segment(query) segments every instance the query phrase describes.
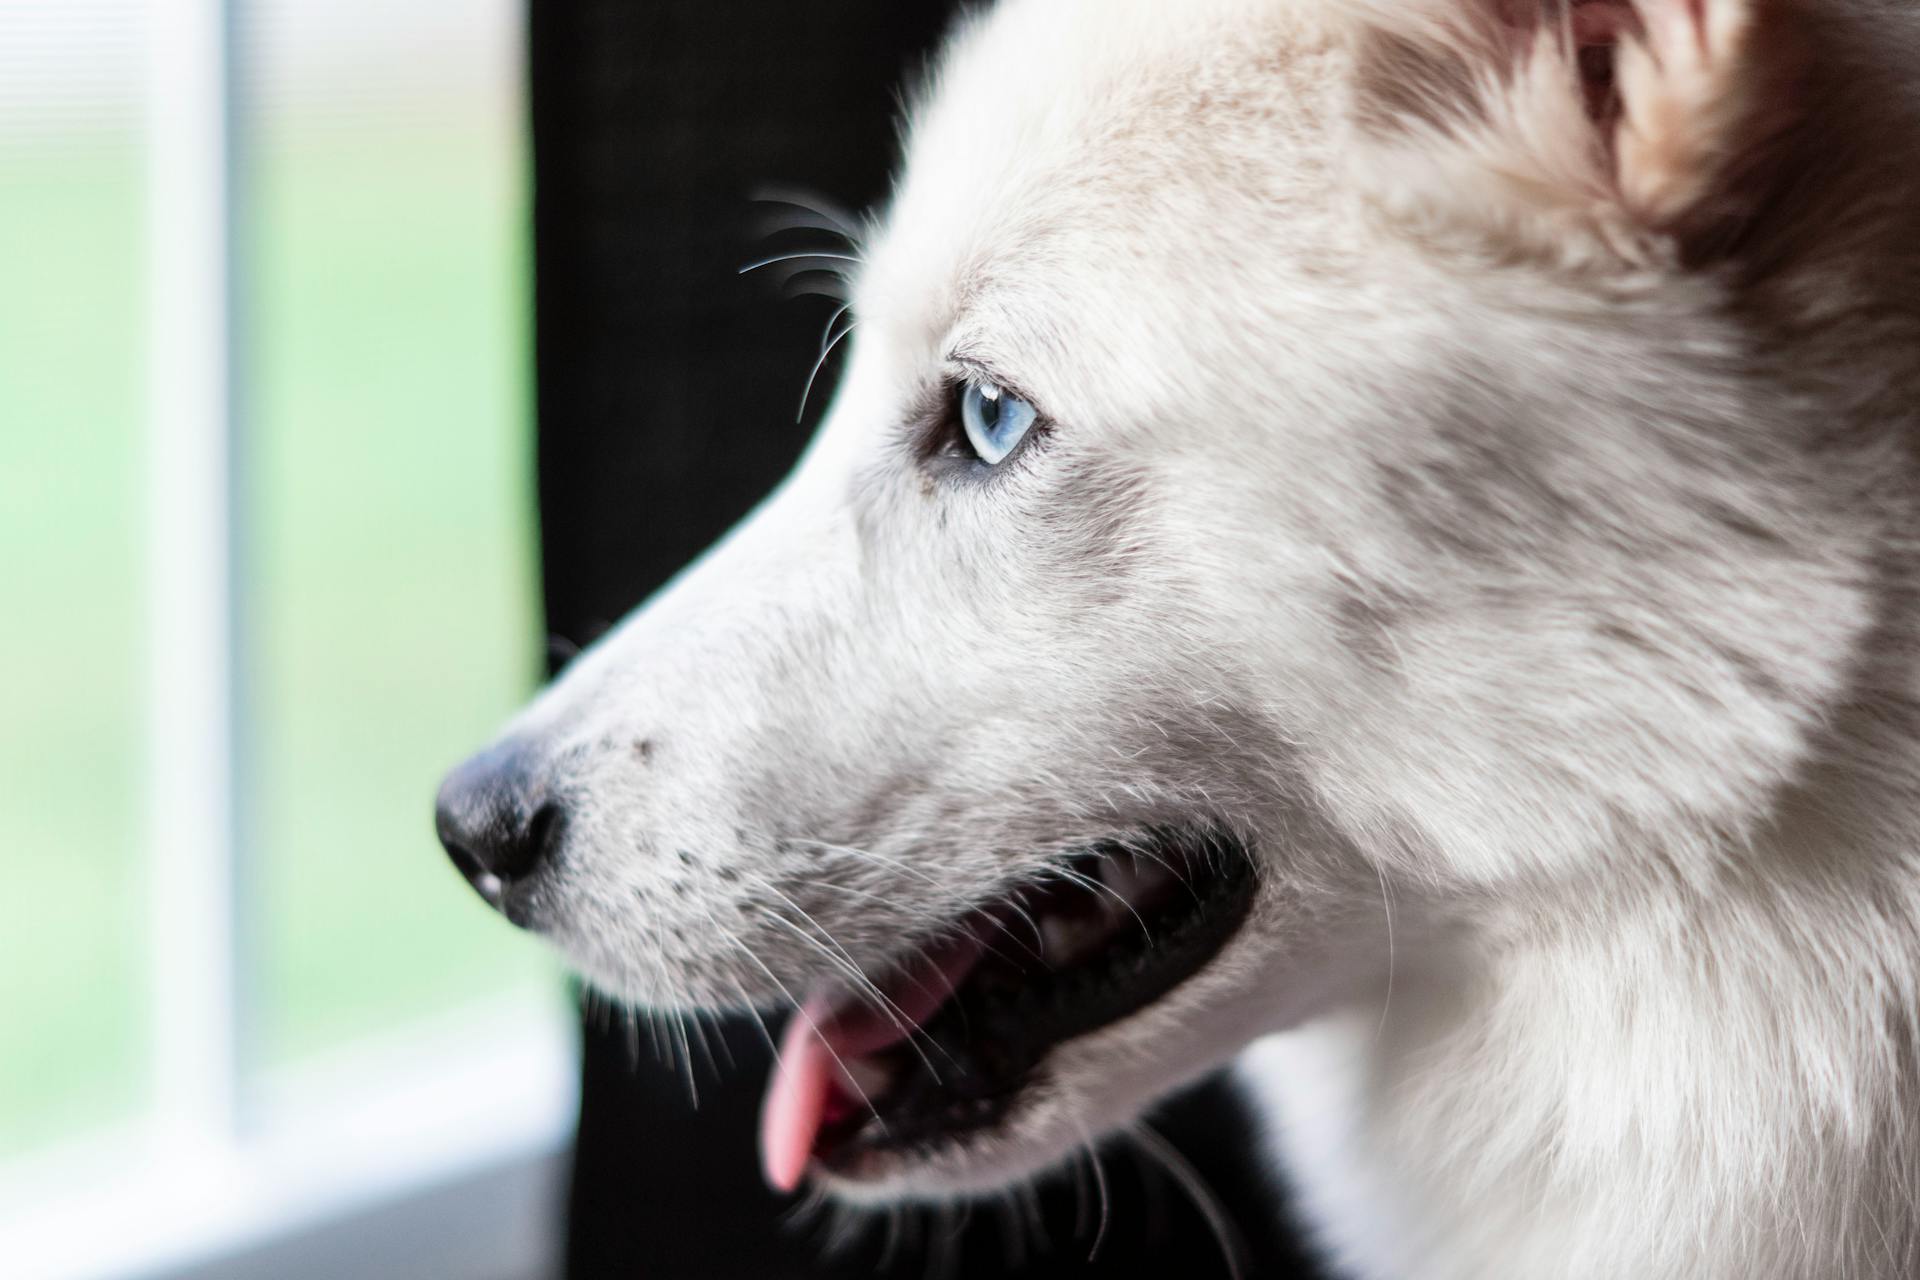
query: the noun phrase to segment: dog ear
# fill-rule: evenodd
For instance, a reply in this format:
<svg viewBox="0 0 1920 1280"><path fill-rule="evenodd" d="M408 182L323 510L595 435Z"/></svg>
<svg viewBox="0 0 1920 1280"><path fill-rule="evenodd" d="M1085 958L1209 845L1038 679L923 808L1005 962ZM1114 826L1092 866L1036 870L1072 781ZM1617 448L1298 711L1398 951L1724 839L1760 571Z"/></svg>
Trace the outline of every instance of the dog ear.
<svg viewBox="0 0 1920 1280"><path fill-rule="evenodd" d="M1804 102L1799 86L1806 46L1796 0L1354 0L1366 15L1359 56L1361 124L1384 150L1373 170L1376 182L1416 184L1397 196L1402 208L1465 213L1564 253L1582 253L1578 232L1611 253L1705 258L1723 247L1764 193L1767 171Z"/></svg>

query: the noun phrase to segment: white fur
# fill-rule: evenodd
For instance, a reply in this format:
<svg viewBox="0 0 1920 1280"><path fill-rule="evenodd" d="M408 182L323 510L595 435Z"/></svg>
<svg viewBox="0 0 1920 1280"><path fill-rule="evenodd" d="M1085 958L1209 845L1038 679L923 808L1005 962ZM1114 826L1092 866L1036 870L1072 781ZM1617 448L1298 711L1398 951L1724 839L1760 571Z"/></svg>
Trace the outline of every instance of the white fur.
<svg viewBox="0 0 1920 1280"><path fill-rule="evenodd" d="M1151 1009L1058 1050L1044 1083L995 1135L833 1190L852 1201L949 1197L1022 1179L1269 1033L1246 1062L1319 1239L1356 1277L1799 1280L1920 1275L1915 1011L1920 1008L1920 702L1916 702L1913 430L1920 380L1920 140L1909 7L1870 0L1646 0L1628 13L1617 111L1584 104L1566 7L1525 0L1009 0L962 32L914 120L903 183L856 276L857 349L827 426L797 476L732 539L588 655L518 723L572 808L566 849L540 889L536 918L591 979L620 996L673 1008L766 1005L870 973L1066 848L1201 815L1248 835L1264 871L1254 917L1216 963ZM929 467L918 448L945 377L977 366L1032 397L1053 423L1040 444L986 478Z"/></svg>

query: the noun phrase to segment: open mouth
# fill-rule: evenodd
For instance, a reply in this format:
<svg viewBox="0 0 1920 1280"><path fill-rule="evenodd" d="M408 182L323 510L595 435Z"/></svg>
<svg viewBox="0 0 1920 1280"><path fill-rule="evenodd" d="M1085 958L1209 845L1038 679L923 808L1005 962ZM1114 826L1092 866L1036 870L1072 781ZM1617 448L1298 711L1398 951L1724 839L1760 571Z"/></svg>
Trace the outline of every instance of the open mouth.
<svg viewBox="0 0 1920 1280"><path fill-rule="evenodd" d="M1106 1027L1158 1001L1206 965L1240 928L1255 894L1253 863L1240 843L1216 831L1160 832L1067 859L957 923L949 937L916 953L863 995L844 990L814 994L789 1025L766 1096L760 1137L768 1182L787 1192L797 1187L811 1166L851 1176L884 1155L928 1154L997 1125L1043 1073L1048 1055L1062 1043Z"/></svg>

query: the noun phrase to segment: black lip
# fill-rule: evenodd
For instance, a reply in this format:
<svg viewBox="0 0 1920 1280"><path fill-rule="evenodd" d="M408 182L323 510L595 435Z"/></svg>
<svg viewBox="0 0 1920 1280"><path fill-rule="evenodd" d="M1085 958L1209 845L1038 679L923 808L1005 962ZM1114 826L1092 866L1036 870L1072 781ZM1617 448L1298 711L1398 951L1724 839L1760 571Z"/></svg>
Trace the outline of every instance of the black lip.
<svg viewBox="0 0 1920 1280"><path fill-rule="evenodd" d="M896 1081L872 1112L861 1112L823 1134L815 1155L829 1167L849 1168L867 1155L935 1147L1001 1122L1019 1097L1041 1078L1047 1057L1061 1044L1110 1025L1162 999L1207 965L1237 933L1250 911L1257 885L1254 861L1243 842L1214 828L1191 831L1154 831L1141 838L1099 845L1073 862L1140 851L1187 869L1187 890L1148 916L1143 929L1126 929L1105 944L1097 958L1065 969L1051 969L1016 947L1001 946L986 957L910 1044L892 1050Z"/></svg>

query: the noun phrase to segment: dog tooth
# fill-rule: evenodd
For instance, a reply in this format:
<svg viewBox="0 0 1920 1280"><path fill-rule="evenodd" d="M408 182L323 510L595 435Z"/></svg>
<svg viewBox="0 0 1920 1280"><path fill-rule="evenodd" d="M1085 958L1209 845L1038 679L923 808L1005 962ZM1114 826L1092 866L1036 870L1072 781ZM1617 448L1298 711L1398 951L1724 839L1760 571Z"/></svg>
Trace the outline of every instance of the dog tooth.
<svg viewBox="0 0 1920 1280"><path fill-rule="evenodd" d="M1041 916L1039 923L1043 958L1051 964L1057 965L1069 962L1074 943L1072 926L1062 917L1050 914Z"/></svg>
<svg viewBox="0 0 1920 1280"><path fill-rule="evenodd" d="M1151 903L1174 885L1175 877L1158 862L1129 853L1110 857L1102 863L1100 874L1102 882L1120 898L1135 907Z"/></svg>
<svg viewBox="0 0 1920 1280"><path fill-rule="evenodd" d="M1154 864L1129 853L1108 859L1102 868L1102 880L1116 893L1130 902L1136 903L1153 890L1164 873Z"/></svg>
<svg viewBox="0 0 1920 1280"><path fill-rule="evenodd" d="M857 1096L871 1102L885 1095L893 1083L894 1071L884 1063L872 1058L854 1058L843 1063L843 1074Z"/></svg>
<svg viewBox="0 0 1920 1280"><path fill-rule="evenodd" d="M1055 968L1071 965L1096 950L1111 934L1110 920L1104 913L1093 919L1053 914L1043 915L1040 920L1044 959Z"/></svg>

